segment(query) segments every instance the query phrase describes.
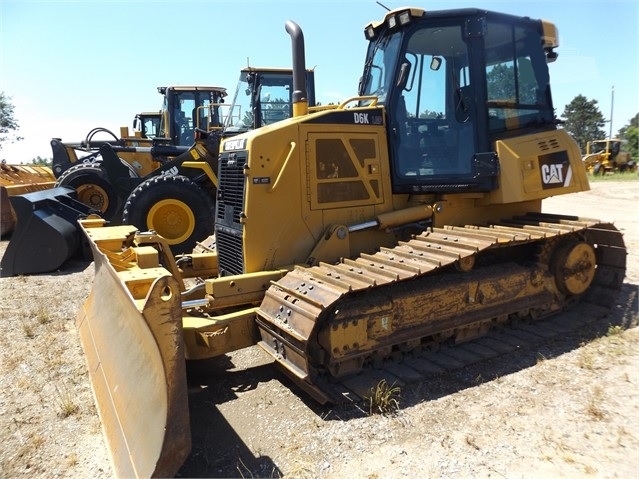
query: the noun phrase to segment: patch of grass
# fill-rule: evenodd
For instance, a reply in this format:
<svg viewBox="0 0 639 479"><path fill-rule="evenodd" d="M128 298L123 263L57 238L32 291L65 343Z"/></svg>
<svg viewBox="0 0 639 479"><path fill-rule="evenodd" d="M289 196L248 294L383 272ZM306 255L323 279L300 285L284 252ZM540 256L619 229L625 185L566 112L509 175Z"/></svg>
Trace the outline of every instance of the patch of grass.
<svg viewBox="0 0 639 479"><path fill-rule="evenodd" d="M238 463L236 466L241 478L252 478L257 477L253 473L250 468L245 465L241 458L238 458ZM274 468L271 473L268 477L275 478L281 478L282 476L278 470ZM305 477L307 476L295 475L290 476L293 477ZM308 477L313 477L312 475Z"/></svg>
<svg viewBox="0 0 639 479"><path fill-rule="evenodd" d="M578 362L578 366L583 369L590 370L595 370L595 356L593 352L589 349L581 349L579 353Z"/></svg>
<svg viewBox="0 0 639 479"><path fill-rule="evenodd" d="M66 461L67 465L70 467L76 466L78 463L78 457L76 453L74 451L67 456Z"/></svg>
<svg viewBox="0 0 639 479"><path fill-rule="evenodd" d="M603 389L599 386L595 386L588 400L586 411L589 416L598 421L600 421L604 419L606 415L605 411L602 406L603 394Z"/></svg>
<svg viewBox="0 0 639 479"><path fill-rule="evenodd" d="M35 334L33 326L30 322L22 321L22 329L24 333L27 338L32 339L35 337Z"/></svg>
<svg viewBox="0 0 639 479"><path fill-rule="evenodd" d="M584 467L584 472L588 475L593 475L597 474L598 470L594 467L590 465L586 464Z"/></svg>
<svg viewBox="0 0 639 479"><path fill-rule="evenodd" d="M65 418L78 413L80 409L73 395L64 385L60 386L56 385L55 388L57 396L58 401L60 406L60 411L59 415L63 418Z"/></svg>
<svg viewBox="0 0 639 479"><path fill-rule="evenodd" d="M43 325L48 323L51 321L51 317L48 311L43 306L36 311L35 316L39 324Z"/></svg>
<svg viewBox="0 0 639 479"><path fill-rule="evenodd" d="M619 335L623 333L624 329L622 326L616 325L611 325L609 327L606 335L610 337L610 336L614 336Z"/></svg>
<svg viewBox="0 0 639 479"><path fill-rule="evenodd" d="M399 405L400 387L393 385L389 385L385 379L383 379L370 389L370 395L364 399L369 403L369 414L390 414L399 411Z"/></svg>
<svg viewBox="0 0 639 479"><path fill-rule="evenodd" d="M307 479L305 478L312 479L318 476L312 472L314 471L307 465L297 465L287 472L286 476L289 477L294 478ZM279 477L271 474L270 478L271 477Z"/></svg>
<svg viewBox="0 0 639 479"><path fill-rule="evenodd" d="M638 172L615 172L615 173L603 175L595 175L589 174L587 179L591 182L616 181L639 181L639 176Z"/></svg>

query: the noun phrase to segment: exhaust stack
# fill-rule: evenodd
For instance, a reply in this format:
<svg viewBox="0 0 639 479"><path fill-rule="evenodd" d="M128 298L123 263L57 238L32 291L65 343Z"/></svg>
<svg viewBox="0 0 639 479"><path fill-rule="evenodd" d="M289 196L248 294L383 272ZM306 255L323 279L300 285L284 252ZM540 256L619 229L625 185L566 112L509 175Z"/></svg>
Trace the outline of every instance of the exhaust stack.
<svg viewBox="0 0 639 479"><path fill-rule="evenodd" d="M303 33L299 25L290 20L285 23L285 28L291 37L292 43L292 60L293 82L293 93L292 97L293 107L293 117L306 115L308 111L308 93L306 89L305 47Z"/></svg>

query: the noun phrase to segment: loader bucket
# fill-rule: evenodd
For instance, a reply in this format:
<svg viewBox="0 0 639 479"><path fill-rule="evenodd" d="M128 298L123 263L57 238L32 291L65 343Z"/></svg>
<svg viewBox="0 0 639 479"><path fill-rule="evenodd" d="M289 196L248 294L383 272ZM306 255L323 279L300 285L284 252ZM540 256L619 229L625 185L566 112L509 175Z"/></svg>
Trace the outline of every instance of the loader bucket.
<svg viewBox="0 0 639 479"><path fill-rule="evenodd" d="M44 166L10 165L3 162L0 165L0 208L1 212L0 233L3 236L13 232L16 224L16 218L9 199L10 196L18 195L48 189L54 187L56 179L51 169Z"/></svg>
<svg viewBox="0 0 639 479"><path fill-rule="evenodd" d="M8 192L4 186L0 186L0 236L4 236L14 231L16 223L16 217L10 202Z"/></svg>
<svg viewBox="0 0 639 479"><path fill-rule="evenodd" d="M0 264L1 276L5 277L23 274L30 274L54 271L74 255L81 252L81 246L84 240L77 220L93 213L91 209L75 199L75 191L69 188L61 187L8 197L17 219L15 228Z"/></svg>
<svg viewBox="0 0 639 479"><path fill-rule="evenodd" d="M126 225L107 228L93 227L85 229L94 256L95 276L92 290L77 318L77 324L88 367L93 390L115 475L119 477L173 477L188 456L191 445L184 346L182 326L180 288L176 279L163 267L152 268L154 274L147 280L128 271L117 272L95 239L105 232L131 230L122 235L122 239L136 230ZM118 237L102 238L111 245L118 242Z"/></svg>

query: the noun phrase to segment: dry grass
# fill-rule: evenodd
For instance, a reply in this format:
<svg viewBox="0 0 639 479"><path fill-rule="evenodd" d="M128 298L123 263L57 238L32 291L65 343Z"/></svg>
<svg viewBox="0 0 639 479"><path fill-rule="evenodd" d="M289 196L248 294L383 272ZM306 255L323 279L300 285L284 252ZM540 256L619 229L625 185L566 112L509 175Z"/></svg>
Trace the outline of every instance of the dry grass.
<svg viewBox="0 0 639 479"><path fill-rule="evenodd" d="M57 384L55 388L60 409L59 415L63 418L65 418L78 413L80 409L72 392L66 388L65 384Z"/></svg>
<svg viewBox="0 0 639 479"><path fill-rule="evenodd" d="M586 413L593 419L599 421L604 420L607 414L604 408L603 403L603 388L599 385L595 385L592 389L588 398L586 409Z"/></svg>
<svg viewBox="0 0 639 479"><path fill-rule="evenodd" d="M400 387L393 385L389 385L385 379L383 379L370 389L369 396L365 398L366 401L369 405L369 414L391 414L399 411L399 407Z"/></svg>

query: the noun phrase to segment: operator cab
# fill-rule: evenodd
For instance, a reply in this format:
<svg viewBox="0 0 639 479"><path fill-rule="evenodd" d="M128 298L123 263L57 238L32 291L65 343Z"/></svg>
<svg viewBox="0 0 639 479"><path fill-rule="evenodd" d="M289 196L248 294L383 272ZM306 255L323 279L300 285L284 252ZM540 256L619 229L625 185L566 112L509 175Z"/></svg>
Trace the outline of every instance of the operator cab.
<svg viewBox="0 0 639 479"><path fill-rule="evenodd" d="M609 153L611 158L615 158L619 153L621 149L621 140L607 139L605 140L597 140L592 142L588 145L588 149L587 153Z"/></svg>
<svg viewBox="0 0 639 479"><path fill-rule="evenodd" d="M171 139L171 143L177 146L191 146L194 142L195 129L207 131L222 129L222 118L219 105L225 101L226 89L217 87L186 87L158 87L158 90L164 97L160 127L160 137Z"/></svg>
<svg viewBox="0 0 639 479"><path fill-rule="evenodd" d="M290 69L270 69L247 67L241 71L237 87L230 111L225 119L224 136L231 136L293 117L293 77ZM315 106L314 89L314 73L311 69L306 71L306 89L308 96L309 106Z"/></svg>
<svg viewBox="0 0 639 479"><path fill-rule="evenodd" d="M136 114L133 124L133 131L139 134L142 138L152 139L158 136L160 126L161 116L161 112L144 112L142 113Z"/></svg>
<svg viewBox="0 0 639 479"><path fill-rule="evenodd" d="M370 24L365 30L369 45L359 95L375 95L386 108L392 164L393 189L395 193L470 191L489 191L496 188L499 169L494 143L497 139L526 134L526 130L555 129L556 125L550 92L547 62L555 59L556 55L548 45L544 27L556 35L554 27L544 22L474 9L427 13L419 9L389 11L383 22Z"/></svg>

